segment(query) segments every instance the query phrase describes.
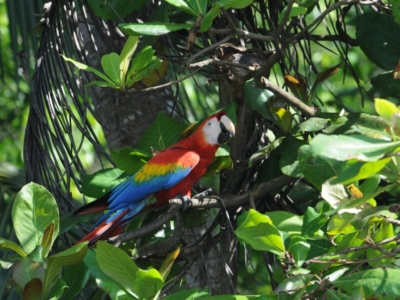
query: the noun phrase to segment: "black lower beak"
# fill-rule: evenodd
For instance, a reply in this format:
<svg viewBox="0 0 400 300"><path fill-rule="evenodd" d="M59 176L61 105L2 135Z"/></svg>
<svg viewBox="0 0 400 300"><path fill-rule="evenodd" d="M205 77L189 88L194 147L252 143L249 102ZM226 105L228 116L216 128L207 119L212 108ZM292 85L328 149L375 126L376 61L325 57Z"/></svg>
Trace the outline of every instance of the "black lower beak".
<svg viewBox="0 0 400 300"><path fill-rule="evenodd" d="M227 129L223 123L221 122L220 124L221 132L218 136L218 143L221 144L228 142L233 136L233 133L227 130Z"/></svg>

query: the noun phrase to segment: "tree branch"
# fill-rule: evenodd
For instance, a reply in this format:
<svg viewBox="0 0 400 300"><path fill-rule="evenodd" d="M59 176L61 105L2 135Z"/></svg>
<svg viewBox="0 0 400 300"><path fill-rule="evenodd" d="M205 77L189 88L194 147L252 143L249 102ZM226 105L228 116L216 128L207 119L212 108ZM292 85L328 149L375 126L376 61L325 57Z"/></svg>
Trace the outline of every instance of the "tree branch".
<svg viewBox="0 0 400 300"><path fill-rule="evenodd" d="M196 208L213 208L236 207L249 203L250 194L255 199L257 199L272 191L283 187L289 184L295 179L288 176L284 175L270 181L259 184L249 193L241 195L227 195L224 199L217 197L209 197L201 199L192 199L191 207ZM145 236L160 228L174 216L183 205L182 199L177 198L169 200L169 209L157 219L150 223L138 229L124 233L114 237L107 239L108 242L118 246L123 242L129 241L129 240Z"/></svg>

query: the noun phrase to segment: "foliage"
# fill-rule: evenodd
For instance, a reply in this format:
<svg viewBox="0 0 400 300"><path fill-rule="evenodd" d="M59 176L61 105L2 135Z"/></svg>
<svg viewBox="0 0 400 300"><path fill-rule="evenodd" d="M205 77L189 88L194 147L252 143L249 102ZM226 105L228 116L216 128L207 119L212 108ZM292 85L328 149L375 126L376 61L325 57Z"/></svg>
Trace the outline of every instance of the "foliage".
<svg viewBox="0 0 400 300"><path fill-rule="evenodd" d="M357 1L328 3L321 1L290 1L275 5L259 0L219 0L213 1L169 0L161 3L147 21L130 23L122 19L141 10L148 1L107 1L100 5L95 1L88 1L94 12L102 19L116 21L120 30L129 36L120 53L112 52L101 57L102 73L88 64L63 56L64 60L101 78L86 85L115 89L124 94L143 85L150 88L156 81L150 77L168 74L166 68L175 75L185 69L207 70L196 76L227 77L233 82L239 68L248 72L230 88L242 87L243 100L224 104L230 112L237 107L237 125L240 139L230 153L236 156L231 160L228 148L220 151L208 176L228 167L233 169L232 174L225 170L222 177L233 181L237 174L246 175L239 178L236 189L230 189L223 207L215 205L221 212L199 243L202 255L211 248L227 227L218 222L226 215L230 215L237 240L250 252L259 271L270 275L270 280L257 278L260 288L251 287L248 278L256 278L241 261L240 272L246 274L240 288L245 295L212 296L201 289L176 289L166 299L196 298L201 299L395 299L400 293L397 279L398 273L399 234L398 205L394 205L399 192L398 185L400 170L400 125L398 61L399 12L394 2L383 11L372 3ZM195 258L179 254L188 246L182 244L174 249L163 249L164 260L149 259L143 249L177 236L179 220L175 218L158 231L121 245L120 249L101 241L95 249L88 249L86 244L76 245L54 254L60 232L68 231L60 225L57 205L53 197L44 187L32 183L25 186L18 195L12 209L13 225L20 244L1 238L1 249L14 252L1 262L2 268L12 268L13 288L26 299L55 298L70 299L94 286L107 292L112 299L155 299L163 297L163 290L172 291L169 282L177 283L185 268L175 263L180 257L191 264ZM99 197L137 170L155 153L172 144L192 129L165 114L160 114L134 147L111 151L117 168L103 169L91 175L82 176L82 193L89 197ZM224 35L234 37L228 41L255 50L276 49L262 64L237 63L230 58L247 52L233 47L238 52L217 56L223 47L219 43ZM188 56L178 69L172 52L158 46L166 35L170 45L180 41L178 48ZM262 190L264 184L286 177L290 177L291 183L266 192ZM134 228L150 223L162 213L158 212L147 217L135 219L129 227ZM69 233L75 240L77 219L65 215L62 220L69 224ZM237 205L228 201L238 195L250 194L248 203ZM249 14L254 16L254 27L240 20ZM207 52L212 59L192 63ZM334 47L339 48L337 57L330 53ZM244 136L247 128L251 129L251 138ZM268 20L262 15L267 9L270 14ZM348 73L354 78L355 85L348 80ZM204 240L212 240L212 244L200 244ZM221 98L229 91L220 89ZM329 90L335 90L335 102ZM208 64L215 64L215 69L208 69ZM254 119L242 121L244 115ZM347 28L354 28L355 33L347 32ZM339 83L339 75L343 75L343 83ZM353 51L348 45L360 47ZM243 153L236 155L241 146Z"/></svg>

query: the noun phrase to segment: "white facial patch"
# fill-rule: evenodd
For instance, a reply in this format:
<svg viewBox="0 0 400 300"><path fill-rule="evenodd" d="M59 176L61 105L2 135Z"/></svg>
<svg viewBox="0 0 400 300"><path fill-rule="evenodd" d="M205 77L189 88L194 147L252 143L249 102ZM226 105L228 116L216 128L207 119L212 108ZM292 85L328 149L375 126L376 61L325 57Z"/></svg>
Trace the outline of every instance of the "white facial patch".
<svg viewBox="0 0 400 300"><path fill-rule="evenodd" d="M209 144L213 145L218 144L218 137L221 131L221 129L219 123L219 122L216 117L215 117L211 119L207 121L207 122L204 126L203 130L205 141Z"/></svg>
<svg viewBox="0 0 400 300"><path fill-rule="evenodd" d="M220 123L223 123L226 129L234 135L235 131L234 125L230 119L227 116L223 115L220 120L220 121L215 117L209 120L205 125L203 129L204 136L206 142L212 145L221 144L218 142L218 138L221 132L221 128Z"/></svg>

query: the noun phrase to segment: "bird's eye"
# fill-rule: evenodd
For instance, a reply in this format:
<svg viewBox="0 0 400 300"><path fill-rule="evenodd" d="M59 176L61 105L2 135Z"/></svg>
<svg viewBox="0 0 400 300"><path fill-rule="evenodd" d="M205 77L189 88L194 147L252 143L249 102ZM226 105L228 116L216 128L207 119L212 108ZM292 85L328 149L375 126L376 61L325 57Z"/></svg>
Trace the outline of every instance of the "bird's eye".
<svg viewBox="0 0 400 300"><path fill-rule="evenodd" d="M211 126L211 122L209 122L208 125Z"/></svg>

